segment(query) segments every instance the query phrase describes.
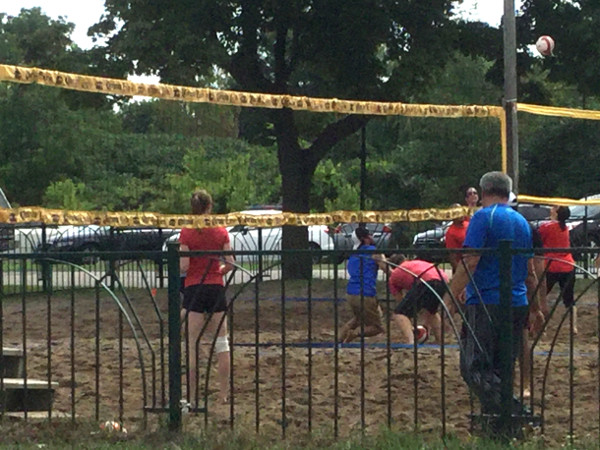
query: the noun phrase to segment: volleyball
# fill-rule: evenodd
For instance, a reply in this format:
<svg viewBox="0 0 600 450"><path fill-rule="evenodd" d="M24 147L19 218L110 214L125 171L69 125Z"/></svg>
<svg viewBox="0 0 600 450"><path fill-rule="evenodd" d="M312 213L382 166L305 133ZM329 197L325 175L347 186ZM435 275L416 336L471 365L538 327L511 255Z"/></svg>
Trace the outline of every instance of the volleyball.
<svg viewBox="0 0 600 450"><path fill-rule="evenodd" d="M554 48L555 44L553 38L547 35L544 35L539 37L535 45L537 50L541 55L546 56L552 55Z"/></svg>
<svg viewBox="0 0 600 450"><path fill-rule="evenodd" d="M418 325L414 331L415 335L415 340L418 344L422 344L426 342L429 336L429 332L427 328L424 326Z"/></svg>
<svg viewBox="0 0 600 450"><path fill-rule="evenodd" d="M109 433L118 432L125 434L127 433L127 431L119 422L115 421L107 421L105 422L100 424L100 429L104 431Z"/></svg>

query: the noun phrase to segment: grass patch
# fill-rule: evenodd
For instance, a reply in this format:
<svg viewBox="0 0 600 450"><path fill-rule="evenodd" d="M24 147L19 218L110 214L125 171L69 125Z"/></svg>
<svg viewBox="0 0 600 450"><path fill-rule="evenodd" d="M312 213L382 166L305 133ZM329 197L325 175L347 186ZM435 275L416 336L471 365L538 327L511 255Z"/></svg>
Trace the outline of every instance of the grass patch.
<svg viewBox="0 0 600 450"><path fill-rule="evenodd" d="M167 430L165 426L154 432L126 434L102 431L95 422L79 422L72 424L68 421L56 421L51 424L47 423L24 423L4 422L0 424L0 447L22 449L59 448L100 449L144 449L151 448L174 449L197 449L242 450L267 449L271 450L296 449L310 449L356 450L365 449L384 450L401 449L442 450L482 449L489 450L519 449L530 450L550 448L595 449L599 447L599 442L588 437L584 439L576 439L572 446L566 438L564 444L549 445L540 437L522 442L513 441L506 443L475 437L462 440L451 436L444 438L427 438L422 435L411 433L399 433L384 429L375 435L357 435L350 438L336 441L330 436L316 435L282 441L277 433L271 436L259 435L226 429L192 432L172 432Z"/></svg>

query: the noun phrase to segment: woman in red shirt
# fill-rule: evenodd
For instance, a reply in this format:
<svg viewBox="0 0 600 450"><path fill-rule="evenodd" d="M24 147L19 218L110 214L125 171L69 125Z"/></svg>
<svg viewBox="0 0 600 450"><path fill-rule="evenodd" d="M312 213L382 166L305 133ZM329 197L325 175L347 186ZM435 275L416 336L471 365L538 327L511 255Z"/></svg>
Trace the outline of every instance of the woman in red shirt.
<svg viewBox="0 0 600 450"><path fill-rule="evenodd" d="M228 255L221 259L214 255L200 255L180 258L180 271L186 274L182 310L182 321L187 321L186 328L190 352L189 361L188 380L190 385L189 398L196 405L196 392L198 355L195 351L200 348L197 344L206 321L206 331L208 331L211 344L215 332L217 336L215 348L218 365L218 377L220 388L220 399L227 402L230 370L229 344L227 334L227 322L223 318L227 311L223 275L232 269L233 255ZM196 229L186 228L182 229L179 240L181 251L207 250L212 251L231 251L231 246L227 230L222 227ZM210 214L212 210L212 197L204 189L192 193L191 202L192 213L197 215Z"/></svg>
<svg viewBox="0 0 600 450"><path fill-rule="evenodd" d="M545 254L547 270L546 274L547 294L551 291L554 285L558 282L562 292L563 302L566 307L572 307L574 324L573 332L577 335L577 315L576 308L574 304L574 291L575 277L574 258L570 252L553 252ZM566 221L570 215L570 211L568 207L564 206L554 206L551 210L550 217L552 221L542 224L539 228L539 233L541 237L544 248L570 248L570 243L569 231L566 226Z"/></svg>

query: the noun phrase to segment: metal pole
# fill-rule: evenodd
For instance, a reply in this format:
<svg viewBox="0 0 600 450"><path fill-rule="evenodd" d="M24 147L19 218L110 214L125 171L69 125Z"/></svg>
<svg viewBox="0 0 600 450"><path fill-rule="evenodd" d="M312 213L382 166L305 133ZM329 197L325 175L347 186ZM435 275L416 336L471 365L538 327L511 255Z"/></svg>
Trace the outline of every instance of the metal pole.
<svg viewBox="0 0 600 450"><path fill-rule="evenodd" d="M363 211L365 210L365 201L366 179L366 124L361 129L361 141L360 164L360 210Z"/></svg>
<svg viewBox="0 0 600 450"><path fill-rule="evenodd" d="M170 430L177 431L181 430L182 424L182 412L180 406L180 400L182 396L181 373L181 331L180 308L180 298L179 294L180 284L179 255L179 243L173 242L168 244L167 260L168 274L168 301L169 369L169 418L168 425Z"/></svg>
<svg viewBox="0 0 600 450"><path fill-rule="evenodd" d="M502 426L504 437L510 436L512 425L513 387L513 341L512 282L511 276L512 256L511 245L512 241L508 240L500 240L499 247L500 300L499 323L495 325L497 329L498 338L499 364L501 384L501 404L500 419Z"/></svg>
<svg viewBox="0 0 600 450"><path fill-rule="evenodd" d="M513 179L513 191L518 194L519 182L519 173L518 166L519 156L518 141L517 100L516 46L516 34L515 11L514 0L504 0L503 33L504 63L504 104L506 123L507 157L507 169L508 175Z"/></svg>

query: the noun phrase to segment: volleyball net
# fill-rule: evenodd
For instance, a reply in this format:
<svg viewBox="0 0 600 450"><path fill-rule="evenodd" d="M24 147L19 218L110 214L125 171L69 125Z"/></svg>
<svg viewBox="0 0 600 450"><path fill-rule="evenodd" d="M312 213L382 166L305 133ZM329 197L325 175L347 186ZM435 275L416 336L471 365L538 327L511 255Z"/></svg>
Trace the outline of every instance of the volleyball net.
<svg viewBox="0 0 600 450"><path fill-rule="evenodd" d="M182 102L203 103L226 106L279 109L286 108L317 113L357 114L377 116L396 116L453 119L461 118L478 119L490 118L498 121L499 125L501 148L501 169L506 172L507 167L505 114L502 107L487 105L448 105L346 100L342 99L270 94L162 84L150 84L119 79L91 76L32 67L0 65L0 81L28 84L33 84L85 92L134 97L139 96ZM314 214L288 213L260 216L237 213L205 216L169 215L150 212L108 212L60 210L35 207L0 210L0 223L15 223L38 222L56 225L107 225L116 227L149 226L174 228L193 227L230 226L239 224L266 227L286 225L324 225L336 222L410 222L434 220L446 220L464 215L469 210L462 207L383 211L337 211ZM592 120L600 120L600 111L555 107L518 103L518 111L533 115ZM580 200L519 195L518 201L541 204L576 205L600 205L600 200Z"/></svg>

